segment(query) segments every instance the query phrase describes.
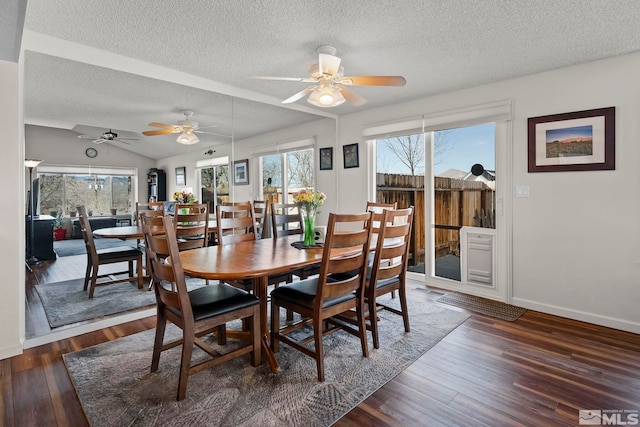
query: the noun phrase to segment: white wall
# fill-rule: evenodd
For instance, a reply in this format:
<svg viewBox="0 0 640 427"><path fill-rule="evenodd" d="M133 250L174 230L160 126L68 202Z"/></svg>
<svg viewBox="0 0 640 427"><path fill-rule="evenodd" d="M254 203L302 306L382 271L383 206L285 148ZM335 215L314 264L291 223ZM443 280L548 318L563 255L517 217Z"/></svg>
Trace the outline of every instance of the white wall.
<svg viewBox="0 0 640 427"><path fill-rule="evenodd" d="M109 167L132 167L138 169L138 201L146 202L148 197L147 178L147 171L152 167L156 167L156 161L109 144L95 144L87 139L78 139L76 133L68 130L38 126L25 125L25 155L29 158L35 158L43 160L42 165L67 165ZM95 148L99 154L94 158L90 158L85 155L85 150L89 147Z"/></svg>
<svg viewBox="0 0 640 427"><path fill-rule="evenodd" d="M2 137L0 153L0 180L3 184L4 209L0 209L0 221L3 225L0 229L0 269L2 273L0 284L0 352L0 360L21 353L24 338L25 294L25 208L24 203L24 174L23 115L23 107L20 94L21 90L19 64L0 60L0 112L0 127L2 131Z"/></svg>
<svg viewBox="0 0 640 427"><path fill-rule="evenodd" d="M361 209L367 201L367 181L366 146L360 133L365 125L506 99L513 100L513 133L512 184L530 186L530 198L514 198L511 188L513 256L512 291L514 304L541 311L640 333L640 166L640 81L637 77L640 66L640 54L633 54L562 69L340 117L338 147L360 141L360 169L339 170L339 180L342 184L338 203L341 211ZM612 171L527 173L527 119L531 117L605 107L616 106L616 169Z"/></svg>

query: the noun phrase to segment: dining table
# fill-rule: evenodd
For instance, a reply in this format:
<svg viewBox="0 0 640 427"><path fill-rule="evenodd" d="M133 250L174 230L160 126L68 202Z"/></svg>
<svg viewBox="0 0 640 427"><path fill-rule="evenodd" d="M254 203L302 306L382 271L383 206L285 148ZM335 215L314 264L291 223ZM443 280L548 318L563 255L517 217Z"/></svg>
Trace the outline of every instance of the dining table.
<svg viewBox="0 0 640 427"><path fill-rule="evenodd" d="M241 242L229 245L211 246L180 252L180 258L184 273L190 276L199 278L223 281L227 280L252 279L254 294L260 301L261 342L263 353L270 366L273 373L279 373L279 366L269 344L268 303L268 276L285 273L320 264L323 250L321 247L299 249L291 244L301 240L301 235L292 235L276 238L272 238Z"/></svg>
<svg viewBox="0 0 640 427"><path fill-rule="evenodd" d="M92 235L103 238L117 238L122 240L137 239L144 239L144 233L141 225L126 226L122 226L103 228L92 231ZM209 219L208 226L211 234L216 230L216 220ZM156 226L151 226L153 233L155 229L159 234L163 227Z"/></svg>

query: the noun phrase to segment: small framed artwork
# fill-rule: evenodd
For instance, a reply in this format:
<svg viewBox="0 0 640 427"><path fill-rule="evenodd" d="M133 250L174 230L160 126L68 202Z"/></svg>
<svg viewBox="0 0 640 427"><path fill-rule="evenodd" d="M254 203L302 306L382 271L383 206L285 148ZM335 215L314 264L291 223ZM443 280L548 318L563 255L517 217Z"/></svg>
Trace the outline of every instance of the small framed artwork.
<svg viewBox="0 0 640 427"><path fill-rule="evenodd" d="M178 186L182 186L186 185L186 172L185 167L180 167L176 168L176 185Z"/></svg>
<svg viewBox="0 0 640 427"><path fill-rule="evenodd" d="M239 160L234 162L233 174L234 180L233 178L234 185L249 185L249 178L248 159L243 160Z"/></svg>
<svg viewBox="0 0 640 427"><path fill-rule="evenodd" d="M352 143L354 144L343 145L343 152L344 168L355 168L359 167L359 162L358 143Z"/></svg>
<svg viewBox="0 0 640 427"><path fill-rule="evenodd" d="M320 148L320 170L333 170L333 147L328 147L326 148Z"/></svg>
<svg viewBox="0 0 640 427"><path fill-rule="evenodd" d="M528 123L528 172L547 172L609 170L615 170L615 107L597 109L529 118Z"/></svg>

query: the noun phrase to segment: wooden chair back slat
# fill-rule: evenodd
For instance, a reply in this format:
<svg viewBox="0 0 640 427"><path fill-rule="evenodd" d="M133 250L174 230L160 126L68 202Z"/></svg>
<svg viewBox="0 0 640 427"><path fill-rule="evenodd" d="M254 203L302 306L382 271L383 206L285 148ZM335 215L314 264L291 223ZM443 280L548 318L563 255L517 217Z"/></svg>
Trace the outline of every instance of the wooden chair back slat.
<svg viewBox="0 0 640 427"><path fill-rule="evenodd" d="M372 229L371 212L359 214L330 214L324 246L315 304L317 304L316 309L320 310L326 299L336 297L354 291L359 292L359 297L363 297L364 281L366 274L366 262L368 255ZM347 273L342 280L328 282L327 278L342 273ZM336 232L337 225L353 231L346 231ZM350 275L355 269L358 274Z"/></svg>
<svg viewBox="0 0 640 427"><path fill-rule="evenodd" d="M255 219L252 206L249 202L249 204L225 205L218 205L216 208L216 215L218 242L220 245L224 245L236 243L243 241L256 240L257 236L255 230Z"/></svg>
<svg viewBox="0 0 640 427"><path fill-rule="evenodd" d="M279 204L273 203L271 207L272 233L274 238L290 235L303 234L303 217L297 204Z"/></svg>
<svg viewBox="0 0 640 427"><path fill-rule="evenodd" d="M193 204L177 204L174 216L174 230L177 240L179 250L186 250L208 246L209 229L208 231L209 212L207 204L201 204L195 203Z"/></svg>

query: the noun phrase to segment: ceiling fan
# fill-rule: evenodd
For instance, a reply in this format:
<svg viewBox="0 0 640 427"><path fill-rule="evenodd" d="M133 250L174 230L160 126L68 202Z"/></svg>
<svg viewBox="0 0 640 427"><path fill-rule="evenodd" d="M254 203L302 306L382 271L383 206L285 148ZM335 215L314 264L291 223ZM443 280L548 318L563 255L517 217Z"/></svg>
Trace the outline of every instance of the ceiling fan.
<svg viewBox="0 0 640 427"><path fill-rule="evenodd" d="M93 139L92 143L100 144L106 142L114 142L112 141L120 142L129 145L131 144L128 141L138 140L138 138L118 138L118 134L109 129L109 131L104 132L101 136L95 137L97 136L85 135L78 135L78 138L85 139Z"/></svg>
<svg viewBox="0 0 640 427"><path fill-rule="evenodd" d="M311 66L309 77L303 78L253 76L253 79L295 81L299 82L316 83L286 99L281 103L292 103L308 95L307 102L320 107L332 107L340 105L346 101L356 106L364 104L366 100L345 86L403 86L407 83L403 76L344 76L344 68L340 65L341 59L335 55L336 49L330 46L321 46L317 50L319 56L318 63Z"/></svg>
<svg viewBox="0 0 640 427"><path fill-rule="evenodd" d="M199 142L199 140L195 133L208 133L199 130L199 123L191 120L190 119L194 111L184 110L182 112L185 116L185 120L178 121L176 125L154 122L147 124L150 126L162 128L158 130L151 130L142 132L144 135L149 136L159 135L180 133L176 141L182 144L189 145ZM209 127L216 127L215 125L213 126L206 126Z"/></svg>

